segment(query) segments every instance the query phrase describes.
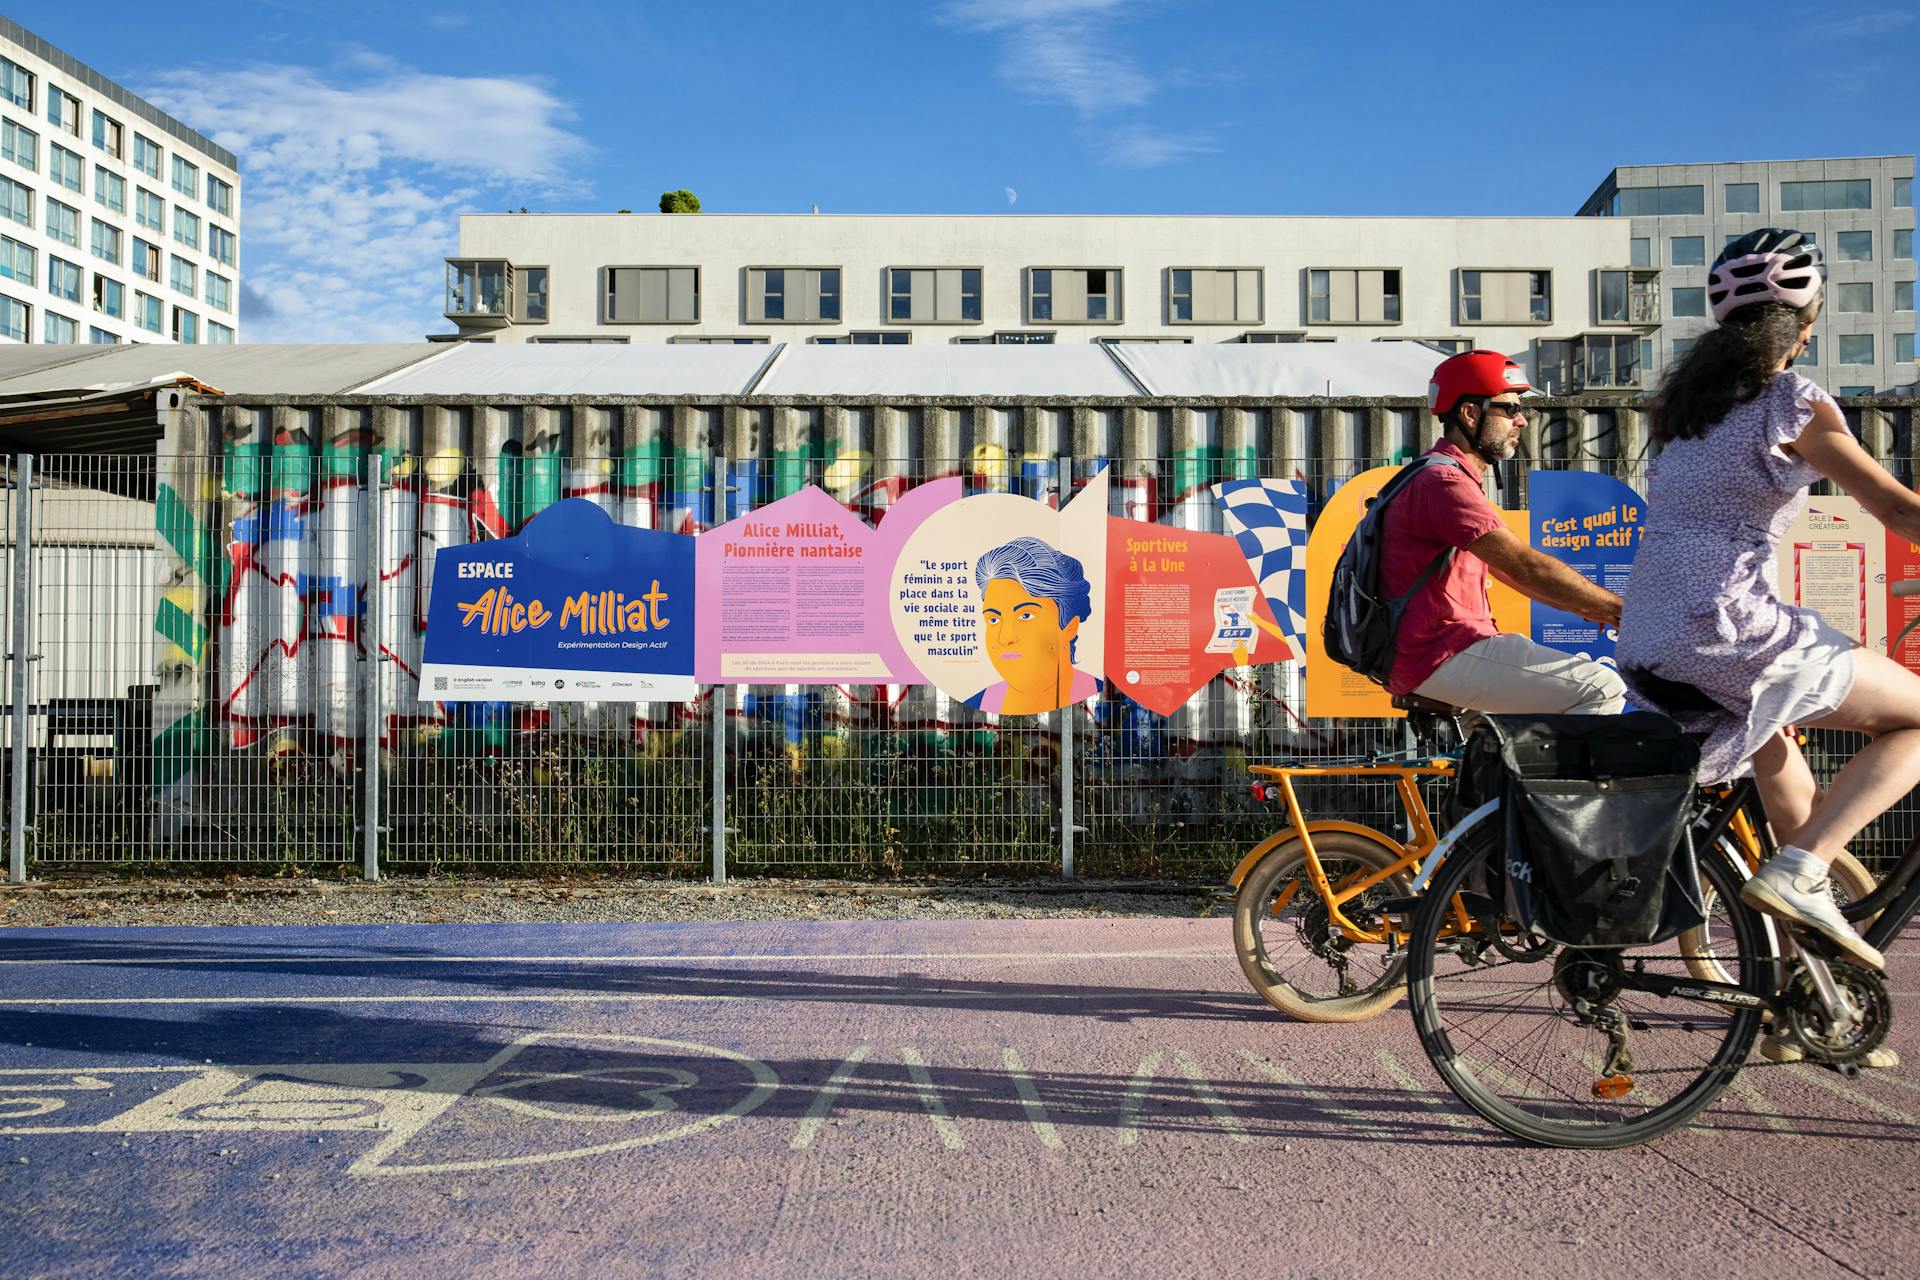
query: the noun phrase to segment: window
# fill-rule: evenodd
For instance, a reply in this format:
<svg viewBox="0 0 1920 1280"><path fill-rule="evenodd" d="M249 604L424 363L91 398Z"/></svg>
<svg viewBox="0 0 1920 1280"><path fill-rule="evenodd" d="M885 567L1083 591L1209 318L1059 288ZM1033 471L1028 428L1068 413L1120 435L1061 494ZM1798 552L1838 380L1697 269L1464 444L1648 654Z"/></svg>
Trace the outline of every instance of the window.
<svg viewBox="0 0 1920 1280"><path fill-rule="evenodd" d="M182 157L175 154L172 164L172 186L176 192L194 199L199 193L199 167Z"/></svg>
<svg viewBox="0 0 1920 1280"><path fill-rule="evenodd" d="M1705 289L1701 287L1679 287L1672 290L1671 315L1676 318L1691 317L1703 317L1707 314L1706 307Z"/></svg>
<svg viewBox="0 0 1920 1280"><path fill-rule="evenodd" d="M176 306L172 309L172 322L171 335L175 342L185 344L192 344L198 342L198 317L192 312L180 307Z"/></svg>
<svg viewBox="0 0 1920 1280"><path fill-rule="evenodd" d="M97 345L117 345L122 341L117 335L97 327L89 327L89 343Z"/></svg>
<svg viewBox="0 0 1920 1280"><path fill-rule="evenodd" d="M209 306L222 311L232 312L231 280L209 270L205 275L205 299Z"/></svg>
<svg viewBox="0 0 1920 1280"><path fill-rule="evenodd" d="M96 218L91 220L91 250L94 256L116 265L120 264L123 240L121 230Z"/></svg>
<svg viewBox="0 0 1920 1280"><path fill-rule="evenodd" d="M542 266L517 268L516 277L519 287L518 306L514 319L519 322L544 323L549 319L549 277L548 268ZM208 273L209 301L213 302L213 281L220 280L224 290L225 278ZM210 228L210 235L225 235L230 253L232 237L216 228ZM223 302L218 304L223 309L231 309ZM223 262L229 262L230 258L219 258Z"/></svg>
<svg viewBox="0 0 1920 1280"><path fill-rule="evenodd" d="M1660 321L1659 272L1651 270L1604 270L1597 271L1597 296L1596 315L1598 323L1612 324L1657 325Z"/></svg>
<svg viewBox="0 0 1920 1280"><path fill-rule="evenodd" d="M1914 259L1913 239L1914 229L1910 228L1893 230L1893 242L1892 257L1896 260L1910 261Z"/></svg>
<svg viewBox="0 0 1920 1280"><path fill-rule="evenodd" d="M1632 217L1704 214L1704 187L1698 184L1631 188L1621 189L1615 197L1616 215Z"/></svg>
<svg viewBox="0 0 1920 1280"><path fill-rule="evenodd" d="M96 202L114 213L125 214L126 186L124 178L100 166L95 166L94 181Z"/></svg>
<svg viewBox="0 0 1920 1280"><path fill-rule="evenodd" d="M31 319L31 307L5 295L0 295L0 335L21 342L28 342Z"/></svg>
<svg viewBox="0 0 1920 1280"><path fill-rule="evenodd" d="M9 120L0 127L0 157L37 172L38 156L38 134Z"/></svg>
<svg viewBox="0 0 1920 1280"><path fill-rule="evenodd" d="M83 190L84 163L78 154L57 144L49 144L49 177L57 184L71 191L79 192Z"/></svg>
<svg viewBox="0 0 1920 1280"><path fill-rule="evenodd" d="M1647 237L1635 237L1630 240L1630 266L1638 268L1648 268L1652 267L1651 256L1651 240Z"/></svg>
<svg viewBox="0 0 1920 1280"><path fill-rule="evenodd" d="M93 279L92 306L94 311L112 318L122 318L124 314L124 285L96 272Z"/></svg>
<svg viewBox="0 0 1920 1280"><path fill-rule="evenodd" d="M210 320L206 326L208 344L229 345L234 343L235 333L233 328Z"/></svg>
<svg viewBox="0 0 1920 1280"><path fill-rule="evenodd" d="M1785 212L1872 208L1871 181L1867 179L1847 179L1841 180L1785 181L1781 183L1780 209Z"/></svg>
<svg viewBox="0 0 1920 1280"><path fill-rule="evenodd" d="M511 316L510 291L513 271L505 260L451 260L447 261L447 289L445 314L449 317L482 317L505 318Z"/></svg>
<svg viewBox="0 0 1920 1280"><path fill-rule="evenodd" d="M1838 390L1837 394L1842 397L1869 396L1875 394L1874 388L1870 386L1841 386Z"/></svg>
<svg viewBox="0 0 1920 1280"><path fill-rule="evenodd" d="M1396 269L1308 269L1308 323L1398 323L1401 316L1401 272Z"/></svg>
<svg viewBox="0 0 1920 1280"><path fill-rule="evenodd" d="M104 151L112 158L122 158L124 145L124 132L121 124L97 109L92 112L92 137L94 146Z"/></svg>
<svg viewBox="0 0 1920 1280"><path fill-rule="evenodd" d="M9 59L0 58L0 98L30 112L34 109L33 96L35 76Z"/></svg>
<svg viewBox="0 0 1920 1280"><path fill-rule="evenodd" d="M135 292L134 319L137 327L157 334L163 331L164 311L162 300L158 297L139 292Z"/></svg>
<svg viewBox="0 0 1920 1280"><path fill-rule="evenodd" d="M752 323L837 323L841 318L841 270L833 267L790 267L786 268L749 268L747 274L747 322Z"/></svg>
<svg viewBox="0 0 1920 1280"><path fill-rule="evenodd" d="M1724 212L1729 213L1759 213L1759 187L1757 183L1730 183L1724 187Z"/></svg>
<svg viewBox="0 0 1920 1280"><path fill-rule="evenodd" d="M1834 308L1837 313L1860 314L1871 313L1873 309L1873 285L1869 282L1843 283L1833 286Z"/></svg>
<svg viewBox="0 0 1920 1280"><path fill-rule="evenodd" d="M33 247L9 237L0 236L0 276L19 281L29 286L35 286L37 279L37 251Z"/></svg>
<svg viewBox="0 0 1920 1280"><path fill-rule="evenodd" d="M165 204L160 196L141 188L136 188L135 201L135 217L137 225L156 232L164 231Z"/></svg>
<svg viewBox="0 0 1920 1280"><path fill-rule="evenodd" d="M1819 364L1818 347L1818 335L1809 337L1806 347L1801 356L1794 361L1795 366L1813 366ZM1676 353L1679 345L1676 341Z"/></svg>
<svg viewBox="0 0 1920 1280"><path fill-rule="evenodd" d="M1056 332L1043 330L997 331L993 336L994 345L1054 345L1056 341Z"/></svg>
<svg viewBox="0 0 1920 1280"><path fill-rule="evenodd" d="M133 166L141 173L158 181L160 175L162 154L159 145L150 139L136 132L134 136L133 155Z"/></svg>
<svg viewBox="0 0 1920 1280"><path fill-rule="evenodd" d="M1894 283L1893 290L1893 311L1914 311L1914 281L1899 281Z"/></svg>
<svg viewBox="0 0 1920 1280"><path fill-rule="evenodd" d="M1915 333L1894 333L1894 362L1900 362L1911 363L1915 361Z"/></svg>
<svg viewBox="0 0 1920 1280"><path fill-rule="evenodd" d="M610 267L605 270L606 294L603 319L607 323L697 323L700 318L700 271L694 267Z"/></svg>
<svg viewBox="0 0 1920 1280"><path fill-rule="evenodd" d="M1086 268L1030 268L1028 274L1028 322L1078 323L1117 323L1123 319L1120 300L1122 273L1119 269Z"/></svg>
<svg viewBox="0 0 1920 1280"><path fill-rule="evenodd" d="M1670 261L1672 266L1706 266L1704 249L1705 243L1704 236L1678 236L1670 238Z"/></svg>
<svg viewBox="0 0 1920 1280"><path fill-rule="evenodd" d="M678 345L768 345L772 340L764 335L698 335L682 334L669 337L668 343ZM626 342L626 338L622 337L617 341Z"/></svg>
<svg viewBox="0 0 1920 1280"><path fill-rule="evenodd" d="M161 270L162 256L160 249L148 241L135 237L132 244L131 266L135 272L144 278L157 283L161 281Z"/></svg>
<svg viewBox="0 0 1920 1280"><path fill-rule="evenodd" d="M46 203L47 210L46 231L49 236L72 247L79 247L80 212L56 200L48 199Z"/></svg>
<svg viewBox="0 0 1920 1280"><path fill-rule="evenodd" d="M1195 341L1190 336L1145 335L1100 335L1093 340L1098 344L1107 345L1161 344L1190 345Z"/></svg>
<svg viewBox="0 0 1920 1280"><path fill-rule="evenodd" d="M207 228L207 250L210 256L220 263L230 266L234 265L236 252L236 238L233 233L210 223ZM541 268L543 296L545 291L545 269Z"/></svg>
<svg viewBox="0 0 1920 1280"><path fill-rule="evenodd" d="M44 313L42 327L42 342L46 344L73 344L78 342L78 323L74 319L49 311Z"/></svg>
<svg viewBox="0 0 1920 1280"><path fill-rule="evenodd" d="M895 330L891 331L856 331L841 335L820 335L809 340L813 343L823 345L909 345L912 335L908 332Z"/></svg>
<svg viewBox="0 0 1920 1280"><path fill-rule="evenodd" d="M206 178L206 202L214 212L227 216L232 215L232 185L210 174Z"/></svg>
<svg viewBox="0 0 1920 1280"><path fill-rule="evenodd" d="M32 189L11 179L0 178L0 215L23 225L32 225Z"/></svg>
<svg viewBox="0 0 1920 1280"><path fill-rule="evenodd" d="M47 118L51 124L77 138L81 133L80 106L77 98L55 87L49 86L48 95Z"/></svg>
<svg viewBox="0 0 1920 1280"><path fill-rule="evenodd" d="M54 296L69 301L79 301L81 294L82 272L78 265L50 255L48 259L47 291Z"/></svg>
<svg viewBox="0 0 1920 1280"><path fill-rule="evenodd" d="M1837 364L1845 366L1871 365L1875 363L1874 334L1858 334L1856 335L1839 335L1837 339Z"/></svg>
<svg viewBox="0 0 1920 1280"><path fill-rule="evenodd" d="M1836 234L1836 261L1847 261L1866 262L1872 260L1872 233L1868 231L1843 231Z"/></svg>
<svg viewBox="0 0 1920 1280"><path fill-rule="evenodd" d="M197 267L191 262L178 256L173 256L171 260L170 281L171 286L175 291L191 297L197 293Z"/></svg>
<svg viewBox="0 0 1920 1280"><path fill-rule="evenodd" d="M1196 269L1174 268L1168 272L1168 315L1171 323L1222 324L1258 324L1262 322L1263 273L1259 269L1213 268Z"/></svg>
<svg viewBox="0 0 1920 1280"><path fill-rule="evenodd" d="M982 321L982 270L976 267L914 268L890 267L886 271L886 318L889 323L927 323L972 324Z"/></svg>
<svg viewBox="0 0 1920 1280"><path fill-rule="evenodd" d="M1897 208L1904 207L1909 208L1914 207L1912 189L1913 177L1897 177L1892 180L1892 193L1891 206Z"/></svg>
<svg viewBox="0 0 1920 1280"><path fill-rule="evenodd" d="M198 216L176 205L174 212L173 240L197 251L200 247L201 222Z"/></svg>
<svg viewBox="0 0 1920 1280"><path fill-rule="evenodd" d="M1551 273L1546 271L1497 271L1461 270L1458 274L1459 285L1458 318L1460 323L1520 323L1551 321Z"/></svg>
<svg viewBox="0 0 1920 1280"><path fill-rule="evenodd" d="M1641 339L1634 335L1587 334L1565 343L1541 342L1542 356L1537 362L1545 373L1555 362L1555 357L1570 361L1572 390L1638 388L1641 384ZM1565 347L1564 357L1551 349Z"/></svg>

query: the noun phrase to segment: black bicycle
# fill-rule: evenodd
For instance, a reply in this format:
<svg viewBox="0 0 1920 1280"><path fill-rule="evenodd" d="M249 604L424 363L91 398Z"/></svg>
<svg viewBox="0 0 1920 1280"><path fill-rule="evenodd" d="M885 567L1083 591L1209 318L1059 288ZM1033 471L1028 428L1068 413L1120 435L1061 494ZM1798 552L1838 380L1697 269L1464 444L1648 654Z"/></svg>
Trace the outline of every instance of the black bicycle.
<svg viewBox="0 0 1920 1280"><path fill-rule="evenodd" d="M1754 912L1737 897L1749 871L1726 837L1737 818L1749 823L1770 857L1774 848L1755 784L1746 778L1717 793L1702 793L1694 814L1694 843L1709 920L1707 927L1650 947L1589 949L1557 945L1529 933L1489 891L1488 860L1502 848L1505 826L1497 812L1463 833L1413 910L1408 947L1408 981L1413 1015L1424 1050L1449 1087L1474 1110L1504 1131L1537 1144L1576 1148L1613 1148L1649 1141L1685 1123L1712 1102L1742 1068L1765 1016L1814 1063L1850 1075L1888 1033L1893 1010L1884 976L1849 962L1826 939ZM1883 952L1920 909L1920 838L1874 892L1841 908ZM1480 926L1463 934L1449 918L1456 899Z"/></svg>

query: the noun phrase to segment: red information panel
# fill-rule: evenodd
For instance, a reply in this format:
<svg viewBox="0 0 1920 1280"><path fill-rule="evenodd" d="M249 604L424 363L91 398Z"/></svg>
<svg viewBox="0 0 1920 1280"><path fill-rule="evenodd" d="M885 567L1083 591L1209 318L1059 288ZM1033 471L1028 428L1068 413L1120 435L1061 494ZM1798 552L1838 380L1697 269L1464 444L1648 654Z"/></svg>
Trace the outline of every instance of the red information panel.
<svg viewBox="0 0 1920 1280"><path fill-rule="evenodd" d="M1906 581L1920 580L1920 546L1888 530L1886 537L1886 578L1890 592L1893 585ZM1920 596L1894 597L1889 595L1886 618L1889 641L1920 614ZM1920 672L1920 627L1890 656L1910 670Z"/></svg>
<svg viewBox="0 0 1920 1280"><path fill-rule="evenodd" d="M1108 519L1108 605L1106 625L1106 669L1117 690L1156 713L1172 714L1221 671L1237 666L1293 659L1239 545L1227 535L1182 530L1153 523Z"/></svg>

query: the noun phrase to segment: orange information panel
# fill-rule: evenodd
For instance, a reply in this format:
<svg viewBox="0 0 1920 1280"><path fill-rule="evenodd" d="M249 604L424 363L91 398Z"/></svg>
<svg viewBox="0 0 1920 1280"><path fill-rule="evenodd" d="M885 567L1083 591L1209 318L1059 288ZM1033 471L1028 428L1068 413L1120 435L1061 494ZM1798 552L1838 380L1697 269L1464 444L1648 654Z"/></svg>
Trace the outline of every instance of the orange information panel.
<svg viewBox="0 0 1920 1280"><path fill-rule="evenodd" d="M1306 714L1310 717L1349 718L1397 716L1385 689L1326 656L1321 632L1334 566L1368 504L1399 469L1396 464L1369 469L1344 484L1328 500L1310 534L1307 553ZM1489 579L1489 597L1496 625L1503 631L1531 634L1531 600L1497 581ZM1527 512L1502 511L1507 527L1524 541L1529 533Z"/></svg>

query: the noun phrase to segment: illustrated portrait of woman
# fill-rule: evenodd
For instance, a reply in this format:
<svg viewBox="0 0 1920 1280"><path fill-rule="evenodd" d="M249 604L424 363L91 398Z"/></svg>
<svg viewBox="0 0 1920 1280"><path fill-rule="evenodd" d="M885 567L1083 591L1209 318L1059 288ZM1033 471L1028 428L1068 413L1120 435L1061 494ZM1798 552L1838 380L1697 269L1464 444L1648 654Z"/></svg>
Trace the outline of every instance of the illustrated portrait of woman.
<svg viewBox="0 0 1920 1280"><path fill-rule="evenodd" d="M988 551L976 562L975 581L981 596L982 639L990 662L1002 679L966 700L966 706L997 714L1032 714L1063 708L1099 692L1104 682L1072 666L1080 627L1092 617L1091 587L1080 561L1033 537L1020 537Z"/></svg>

